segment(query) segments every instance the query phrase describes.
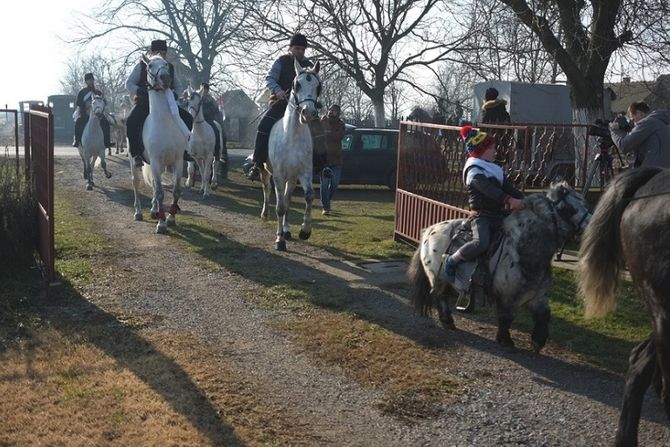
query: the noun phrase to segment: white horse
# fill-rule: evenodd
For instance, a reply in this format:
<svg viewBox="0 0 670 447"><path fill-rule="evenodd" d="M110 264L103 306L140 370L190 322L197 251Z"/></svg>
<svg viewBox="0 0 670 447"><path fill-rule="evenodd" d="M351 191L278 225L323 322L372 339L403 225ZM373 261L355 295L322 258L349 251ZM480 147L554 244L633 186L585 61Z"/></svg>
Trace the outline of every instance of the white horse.
<svg viewBox="0 0 670 447"><path fill-rule="evenodd" d="M147 66L147 76L149 103L149 114L144 124L142 135L144 146L143 158L149 162L141 168L145 183L153 188L153 195L151 211L151 216L158 219L156 233L165 233L168 226L175 225L175 216L179 209L178 202L181 195L181 178L183 166L183 154L187 144L187 134L180 128L179 115L171 109L176 106L172 91L169 87L171 83L171 77L168 63L159 55L148 57L143 55L142 59ZM171 170L173 175L173 201L170 207L166 218L163 202L164 195L161 175L167 169ZM142 220L142 212L139 198L140 168L135 168L131 157L131 171L135 198L134 202L135 220Z"/></svg>
<svg viewBox="0 0 670 447"><path fill-rule="evenodd" d="M105 152L104 139L100 120L104 115L105 102L103 97L98 95L93 95L91 105L88 121L83 130L80 147L78 149L84 165L84 177L87 181L86 190L92 190L94 185L93 178L93 168L96 164L96 160L100 159L100 164L107 178L109 178L113 175L107 170L105 158Z"/></svg>
<svg viewBox="0 0 670 447"><path fill-rule="evenodd" d="M186 181L186 187L193 187L195 183L195 164L198 163L198 168L201 174L203 198L207 197L210 192L210 178L211 180L211 188L216 190L217 184L216 176L212 177L212 169L214 162L215 141L216 137L213 129L209 123L205 120L202 108L203 89L197 92L189 90L188 111L193 117L193 125L191 137L188 142L188 152L195 161L188 161L188 177ZM222 147L221 137L222 131L218 123L214 122L219 131L219 143Z"/></svg>
<svg viewBox="0 0 670 447"><path fill-rule="evenodd" d="M271 177L273 178L277 200L276 208L277 222L277 236L274 247L281 251L286 251L286 240L291 238L287 217L291 196L298 180L302 186L306 202L304 218L299 235L300 239L306 240L310 237L312 220L311 213L314 194L312 186L312 150L313 146L311 133L308 125L311 120L319 118L316 106L321 84L318 74L320 66L318 62L312 69L304 68L295 59L294 64L296 75L283 119L274 124L269 137L269 164L270 172L264 168L260 174L263 185L264 202L261 217L267 218L271 189Z"/></svg>
<svg viewBox="0 0 670 447"><path fill-rule="evenodd" d="M116 146L115 154L119 154L120 152L124 152L124 148L126 147L126 141L127 135L126 126L127 116L132 106L131 100L129 95L123 95L119 100L120 112L111 112L107 114L107 118L110 125L110 132L113 135ZM111 148L109 148L109 155L111 155Z"/></svg>

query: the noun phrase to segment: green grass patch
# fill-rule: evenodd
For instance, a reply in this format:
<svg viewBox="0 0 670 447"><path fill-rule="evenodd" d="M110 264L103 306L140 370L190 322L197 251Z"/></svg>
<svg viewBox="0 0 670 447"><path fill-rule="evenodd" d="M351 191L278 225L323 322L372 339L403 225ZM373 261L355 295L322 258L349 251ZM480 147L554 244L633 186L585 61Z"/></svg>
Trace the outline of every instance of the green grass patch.
<svg viewBox="0 0 670 447"><path fill-rule="evenodd" d="M413 249L405 244L393 241L394 221L394 193L386 188L370 186L344 186L338 189L332 203L333 210L330 216L322 216L321 212L318 186L316 186L312 212L313 222L312 236L309 243L348 259L397 259L411 256ZM263 198L260 182L249 182L237 169L231 169L229 176L229 180L213 194L223 199L225 209L247 215L259 219ZM289 214L292 230L297 235L304 211L305 204L302 189L298 187L292 198ZM269 211L268 228L276 228L274 197Z"/></svg>
<svg viewBox="0 0 670 447"><path fill-rule="evenodd" d="M92 280L96 270L94 258L104 253L110 253L113 249L113 245L104 235L100 234L94 223L80 212L74 204L71 197L64 192L57 191L55 198L55 231L56 269L62 276L76 284L84 284Z"/></svg>
<svg viewBox="0 0 670 447"><path fill-rule="evenodd" d="M552 313L552 319L550 329L550 342L569 349L591 363L618 373L626 372L630 352L633 347L647 337L651 331L650 320L645 307L638 297L631 284L624 281L618 291L618 307L614 313L604 318L592 319L584 319L583 302L578 298L575 274L572 271L554 268L554 284L549 294ZM532 329L532 321L527 312L521 311L518 318L519 328L529 333Z"/></svg>

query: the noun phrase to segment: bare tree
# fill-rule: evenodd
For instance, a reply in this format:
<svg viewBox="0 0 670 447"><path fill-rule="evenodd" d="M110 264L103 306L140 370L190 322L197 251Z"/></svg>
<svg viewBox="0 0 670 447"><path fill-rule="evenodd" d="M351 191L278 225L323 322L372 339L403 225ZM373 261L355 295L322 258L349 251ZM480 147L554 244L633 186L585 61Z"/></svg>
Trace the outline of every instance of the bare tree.
<svg viewBox="0 0 670 447"><path fill-rule="evenodd" d="M146 49L148 40L156 38L163 38L169 40L178 60L183 61L187 77L193 86L216 79L223 83L227 81L224 70L215 71L214 67L221 62L220 54L224 52L232 59L243 56L240 41L241 30L249 14L250 1L242 0L106 0L100 10L93 15L83 18L78 25L82 35L74 41L84 44L112 35L123 35L125 39L134 42L134 49Z"/></svg>
<svg viewBox="0 0 670 447"><path fill-rule="evenodd" d="M84 75L89 72L94 74L97 89L101 90L107 101L108 111L115 112L120 102L119 100L122 95L126 94L125 83L127 76L126 66L112 58L96 55L82 58L83 59L75 58L68 61L67 68L64 78L60 80L61 87L63 94L77 95L79 91L84 85Z"/></svg>
<svg viewBox="0 0 670 447"><path fill-rule="evenodd" d="M280 3L276 0L269 0L265 3L259 3L254 14L267 30L264 38L285 42L292 33L299 30L308 36L318 56L337 66L352 78L362 93L369 98L374 107L376 126L383 126L385 122L385 94L388 87L395 82L414 82L417 68L422 68L447 59L462 38L451 34L442 24L450 14L447 10L440 10L442 3L438 0L402 0L391 2L380 0L314 0L306 4L300 0L289 0Z"/></svg>

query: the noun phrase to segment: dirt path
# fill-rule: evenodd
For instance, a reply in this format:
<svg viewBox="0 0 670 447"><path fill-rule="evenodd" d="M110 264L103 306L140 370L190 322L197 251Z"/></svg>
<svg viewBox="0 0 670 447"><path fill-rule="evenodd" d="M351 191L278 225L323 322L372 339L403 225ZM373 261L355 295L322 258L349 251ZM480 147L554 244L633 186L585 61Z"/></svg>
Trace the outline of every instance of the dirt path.
<svg viewBox="0 0 670 447"><path fill-rule="evenodd" d="M398 275L376 275L352 265L306 243L291 242L287 254L272 251L273 230L255 219L226 210L227 204L219 196L202 201L195 192L186 192L180 204L185 216L215 222L221 230L199 236L219 241L231 258L212 266L204 249L197 255L180 248L179 239L190 240L175 233L163 236L153 234L154 223L132 221L132 193L126 159L111 157L112 180L99 177L94 192L84 192L79 159L69 158L56 159L56 186L75 198L79 212L98 223L100 232L112 238L119 253L109 280L89 286L80 292L95 306L111 314L143 316L141 331L185 331L207 342L213 359L221 363L244 379L246 389L282 422L283 442L295 445L376 445L383 446L434 445L482 446L499 445L547 445L596 446L612 442L619 411L622 379L574 363L566 353L550 347L540 356L530 353L523 334L513 334L522 351L504 355L493 342L495 328L480 318L457 316L459 331L446 333L432 320L415 317L404 298L406 292ZM383 393L381 388L359 383L343 374L339 367L318 361L276 325L286 316L257 304L256 298L283 276L329 288L351 297L347 312L368 316L377 325L423 345L428 350L439 350L446 371L462 379L468 390L454 401L443 402L436 415L419 418L400 418L382 410ZM648 397L640 430L640 446L670 445L670 431L661 407L654 395ZM237 257L257 261L258 269L241 271ZM199 385L207 391L218 379L212 376ZM213 444L224 442L214 432L209 438ZM145 195L145 216L148 220L148 201Z"/></svg>

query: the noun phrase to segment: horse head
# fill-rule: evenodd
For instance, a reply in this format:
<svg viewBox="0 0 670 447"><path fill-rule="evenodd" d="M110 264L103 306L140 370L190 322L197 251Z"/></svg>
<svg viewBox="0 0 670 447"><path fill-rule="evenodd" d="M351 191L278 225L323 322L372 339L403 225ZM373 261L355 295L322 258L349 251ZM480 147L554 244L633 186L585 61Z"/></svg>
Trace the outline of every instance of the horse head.
<svg viewBox="0 0 670 447"><path fill-rule="evenodd" d="M200 111L202 104L202 100L203 92L202 90L198 91L192 91L189 86L188 93L189 91L188 98L188 104L187 108L189 112L193 117L195 119Z"/></svg>
<svg viewBox="0 0 670 447"><path fill-rule="evenodd" d="M168 62L158 54L149 57L145 55L142 55L142 59L147 68L147 82L150 89L159 91L164 90L170 87L172 80L172 76L171 76Z"/></svg>
<svg viewBox="0 0 670 447"><path fill-rule="evenodd" d="M571 233L576 234L581 234L587 226L591 218L591 214L582 195L572 189L566 181L559 181L551 184L546 196L551 202L554 209L562 221L568 224L571 228Z"/></svg>
<svg viewBox="0 0 670 447"><path fill-rule="evenodd" d="M317 99L321 92L321 82L318 76L320 65L318 61L313 68L303 69L296 59L294 63L296 74L293 84L291 99L295 102L300 119L303 124L318 118Z"/></svg>
<svg viewBox="0 0 670 447"><path fill-rule="evenodd" d="M104 97L101 95L93 95L91 105L91 113L98 117L100 119L102 119L104 115L105 101Z"/></svg>

